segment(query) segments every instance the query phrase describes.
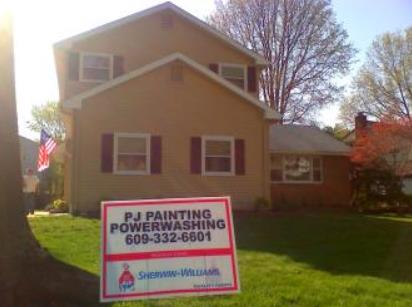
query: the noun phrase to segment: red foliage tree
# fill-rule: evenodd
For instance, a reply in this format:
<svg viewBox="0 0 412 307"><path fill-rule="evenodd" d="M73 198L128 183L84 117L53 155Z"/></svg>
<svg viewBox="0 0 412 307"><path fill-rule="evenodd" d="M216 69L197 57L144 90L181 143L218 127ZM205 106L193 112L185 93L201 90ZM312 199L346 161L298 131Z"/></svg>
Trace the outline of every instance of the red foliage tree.
<svg viewBox="0 0 412 307"><path fill-rule="evenodd" d="M412 159L412 122L408 120L393 120L387 119L374 123L368 127L360 128L356 131L356 140L354 144L351 159L354 164L361 168L376 168L391 171L395 174L401 176L407 172L412 171L411 167Z"/></svg>
<svg viewBox="0 0 412 307"><path fill-rule="evenodd" d="M390 207L401 211L406 206L412 205L410 201L402 192L402 176L412 173L412 122L408 120L396 121L388 119L356 128L356 139L353 148L351 159L355 165L354 180L354 204L359 207L376 210L381 208L384 209Z"/></svg>

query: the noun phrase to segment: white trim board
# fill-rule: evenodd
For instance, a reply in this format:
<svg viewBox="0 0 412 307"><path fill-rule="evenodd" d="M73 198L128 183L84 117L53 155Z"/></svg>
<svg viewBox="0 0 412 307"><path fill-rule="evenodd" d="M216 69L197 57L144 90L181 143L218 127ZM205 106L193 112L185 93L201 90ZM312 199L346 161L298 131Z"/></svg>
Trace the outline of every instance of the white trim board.
<svg viewBox="0 0 412 307"><path fill-rule="evenodd" d="M80 55L79 60L79 80L80 82L101 83L106 82L113 79L113 65L114 61L113 56L112 54L103 53L89 52L80 52L79 55ZM109 65L108 69L109 75L109 79L107 80L92 79L88 79L84 77L84 57L87 56L96 56L105 57L109 59Z"/></svg>
<svg viewBox="0 0 412 307"><path fill-rule="evenodd" d="M120 76L114 79L97 86L63 102L63 107L69 109L81 109L83 101L104 91L138 77L150 72L162 66L177 60L181 61L201 73L220 84L264 111L266 119L273 119L275 120L280 119L280 115L274 110L268 107L267 105L260 101L255 97L225 79L204 66L198 63L186 56L180 53L174 53L161 59L146 65L140 68Z"/></svg>
<svg viewBox="0 0 412 307"><path fill-rule="evenodd" d="M230 63L218 63L218 71L219 75L225 78L222 73L222 68L225 67L229 67L242 68L243 70L243 88L246 92L248 89L248 81L247 66L246 64ZM238 79L237 77L236 79Z"/></svg>
<svg viewBox="0 0 412 307"><path fill-rule="evenodd" d="M271 183L274 184L322 184L324 181L324 166L323 157L319 155L293 155L296 156L301 156L310 158L310 177L312 177L308 180L298 180L286 179L285 168L285 156L290 156L288 155L283 155L279 158L281 158L281 162L282 180L278 181L275 181L271 179ZM313 161L315 159L319 159L319 163L320 163L318 170L320 171L320 179L322 179L318 181L314 180L314 174L315 168L314 170ZM271 171L277 169L271 166Z"/></svg>
<svg viewBox="0 0 412 307"><path fill-rule="evenodd" d="M131 133L117 132L114 133L113 152L113 174L118 175L151 175L150 163L151 165L151 135L147 133ZM146 170L142 171L137 171L129 170L121 171L117 169L118 165L118 158L119 154L118 147L118 138L144 138L146 143Z"/></svg>
<svg viewBox="0 0 412 307"><path fill-rule="evenodd" d="M351 152L350 151L346 152L336 151L295 151L292 150L290 151L278 151L270 150L271 155L272 154L276 154L295 155L310 155L329 156L350 156L351 154Z"/></svg>
<svg viewBox="0 0 412 307"><path fill-rule="evenodd" d="M194 24L205 30L217 38L222 40L236 49L253 58L257 65L267 65L268 63L264 58L264 57L244 47L224 34L216 30L205 22L170 2L164 2L164 3L122 18L108 23L93 29L60 41L54 44L54 48L71 48L74 42L80 41L87 38L137 20L143 17L148 16L167 9L170 10Z"/></svg>
<svg viewBox="0 0 412 307"><path fill-rule="evenodd" d="M204 135L201 137L202 143L201 151L202 167L202 176L235 176L235 139L233 136L213 135ZM206 154L206 141L225 141L230 142L230 161L231 165L230 166L231 170L229 172L221 171L206 171L206 157L209 157Z"/></svg>

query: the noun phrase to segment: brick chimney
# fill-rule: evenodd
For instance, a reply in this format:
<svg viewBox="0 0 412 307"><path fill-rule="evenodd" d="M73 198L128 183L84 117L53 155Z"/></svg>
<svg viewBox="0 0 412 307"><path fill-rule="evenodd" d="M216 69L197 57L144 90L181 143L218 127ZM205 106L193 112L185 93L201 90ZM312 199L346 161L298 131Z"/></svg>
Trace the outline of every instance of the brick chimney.
<svg viewBox="0 0 412 307"><path fill-rule="evenodd" d="M355 129L361 128L360 129L367 127L367 116L362 112L358 112L356 116L355 117Z"/></svg>
<svg viewBox="0 0 412 307"><path fill-rule="evenodd" d="M367 126L367 116L362 112L358 112L356 116L355 117L355 135L357 139L360 135L361 131L365 131L364 130Z"/></svg>

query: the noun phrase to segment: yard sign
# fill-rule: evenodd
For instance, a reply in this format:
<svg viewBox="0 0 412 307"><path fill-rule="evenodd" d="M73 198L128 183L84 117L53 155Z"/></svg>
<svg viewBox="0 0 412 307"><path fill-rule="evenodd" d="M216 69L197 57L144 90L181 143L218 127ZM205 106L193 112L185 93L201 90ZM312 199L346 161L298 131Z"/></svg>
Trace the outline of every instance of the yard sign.
<svg viewBox="0 0 412 307"><path fill-rule="evenodd" d="M104 302L119 300L126 300L188 295L206 295L235 293L240 291L230 197L215 197L211 198L195 198L119 201L102 201L102 262L100 299Z"/></svg>

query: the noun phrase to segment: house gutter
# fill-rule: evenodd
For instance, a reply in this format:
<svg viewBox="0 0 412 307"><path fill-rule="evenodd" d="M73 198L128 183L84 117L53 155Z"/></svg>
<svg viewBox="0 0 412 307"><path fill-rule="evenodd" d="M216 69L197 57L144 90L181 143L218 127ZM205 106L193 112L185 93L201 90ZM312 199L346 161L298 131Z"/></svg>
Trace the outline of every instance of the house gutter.
<svg viewBox="0 0 412 307"><path fill-rule="evenodd" d="M277 154L296 155L314 155L333 156L350 156L351 154L351 152L340 152L320 151L291 151L293 150L287 151L278 151L270 150L270 154Z"/></svg>

